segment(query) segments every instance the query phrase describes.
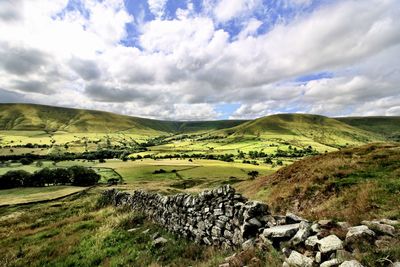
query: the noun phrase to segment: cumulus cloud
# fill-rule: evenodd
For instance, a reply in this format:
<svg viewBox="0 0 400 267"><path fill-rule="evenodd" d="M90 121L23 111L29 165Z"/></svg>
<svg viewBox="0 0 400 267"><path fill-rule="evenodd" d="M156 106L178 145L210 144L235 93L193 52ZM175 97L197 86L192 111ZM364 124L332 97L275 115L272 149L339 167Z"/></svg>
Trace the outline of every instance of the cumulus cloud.
<svg viewBox="0 0 400 267"><path fill-rule="evenodd" d="M71 68L79 75L84 79L89 81L92 80L97 79L100 77L101 73L95 61L91 60L87 60L76 58L75 57L71 59L70 64Z"/></svg>
<svg viewBox="0 0 400 267"><path fill-rule="evenodd" d="M0 3L0 20L9 21L14 21L20 19L20 13L19 15L18 7L21 3L21 1L19 0L12 1L10 0L1 0Z"/></svg>
<svg viewBox="0 0 400 267"><path fill-rule="evenodd" d="M234 18L246 16L248 15L257 8L261 6L262 1L258 0L221 0L217 2L217 3L214 9L214 14L218 22L226 22Z"/></svg>
<svg viewBox="0 0 400 267"><path fill-rule="evenodd" d="M271 20L268 13L272 4L257 0L203 0L195 5L188 0L177 10L170 10L166 0L148 0L148 7L152 14L143 15L138 25L133 13L127 9L123 0L80 0L80 9L73 8L67 0L45 1L18 0L15 5L0 0L0 88L0 96L14 92L33 102L42 103L40 95L46 94L45 103L102 109L133 115L169 119L215 119L222 115L215 108L222 103L239 103L240 107L231 114L231 118L252 118L278 112L311 112L334 116L356 114L398 114L400 71L397 61L400 51L400 3L396 0L336 1L285 0L277 1L277 5L301 10L293 17L284 20L285 13L280 13L277 20ZM332 76L304 80L300 77L328 71Z"/></svg>
<svg viewBox="0 0 400 267"><path fill-rule="evenodd" d="M53 92L53 90L52 89L48 87L48 83L46 82L35 80L14 80L16 81L12 81L11 89L12 88L21 91L32 93L34 93L49 94Z"/></svg>
<svg viewBox="0 0 400 267"><path fill-rule="evenodd" d="M159 18L161 18L163 15L165 11L165 7L168 0L148 0L148 5L150 10L153 14L155 16Z"/></svg>
<svg viewBox="0 0 400 267"><path fill-rule="evenodd" d="M19 47L11 47L6 44L0 44L0 56L2 59L0 62L0 67L4 68L8 73L12 74L21 75L25 75L33 72L38 70L43 66L47 64L47 55L42 52L38 50L34 49Z"/></svg>
<svg viewBox="0 0 400 267"><path fill-rule="evenodd" d="M85 89L85 94L95 100L105 102L126 102L133 101L152 102L156 102L160 98L160 94L153 94L149 92L138 90L134 88L115 88L107 86L102 84L98 84L94 83L95 84L89 84Z"/></svg>

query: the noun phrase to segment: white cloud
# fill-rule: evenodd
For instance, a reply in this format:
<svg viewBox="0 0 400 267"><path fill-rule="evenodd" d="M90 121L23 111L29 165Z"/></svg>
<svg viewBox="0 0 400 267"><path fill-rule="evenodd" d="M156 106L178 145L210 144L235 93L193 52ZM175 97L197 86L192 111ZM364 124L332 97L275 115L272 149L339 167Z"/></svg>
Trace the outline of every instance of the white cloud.
<svg viewBox="0 0 400 267"><path fill-rule="evenodd" d="M148 5L150 10L153 14L155 16L158 18L160 18L164 15L165 9L166 3L167 5L168 0L148 0Z"/></svg>
<svg viewBox="0 0 400 267"><path fill-rule="evenodd" d="M220 0L216 5L214 9L214 14L218 22L226 22L237 17L248 15L250 13L255 9L261 6L262 2L259 0Z"/></svg>
<svg viewBox="0 0 400 267"><path fill-rule="evenodd" d="M308 6L312 4L313 0L283 0L284 5L287 6L296 6L294 7L301 6Z"/></svg>
<svg viewBox="0 0 400 267"><path fill-rule="evenodd" d="M238 35L238 39L243 39L256 34L256 33L259 28L263 23L262 21L252 18L247 22L246 26L241 30L241 31Z"/></svg>
<svg viewBox="0 0 400 267"><path fill-rule="evenodd" d="M261 1L224 1L206 0L207 10L197 15L190 3L187 9L178 9L176 18L164 18L166 1L149 1L149 6L156 18L141 24L136 39L141 48L124 46L122 40L128 36L126 25L133 22L133 16L128 13L122 0L82 1L90 16L85 16L77 11L65 9L68 1L20 1L21 8L6 6L7 12L0 12L0 55L3 59L0 63L0 88L8 91L23 92L26 98L36 102L102 109L149 117L184 119L211 119L220 116L214 107L219 103L241 103L240 108L231 116L237 118L250 118L282 111L286 112L303 111L330 115L371 114L373 110L380 114L394 114L398 112L399 103L394 100L399 97L400 71L397 61L400 53L400 3L395 0L337 1L317 9L309 14L303 13L290 22L269 25L269 32L258 34L259 29L265 21L252 15L262 6ZM332 72L334 77L301 83L293 81L296 77L322 71ZM236 36L231 36L223 25L233 21L242 28ZM291 4L307 5L310 1L291 0ZM44 100L40 93L53 93Z"/></svg>

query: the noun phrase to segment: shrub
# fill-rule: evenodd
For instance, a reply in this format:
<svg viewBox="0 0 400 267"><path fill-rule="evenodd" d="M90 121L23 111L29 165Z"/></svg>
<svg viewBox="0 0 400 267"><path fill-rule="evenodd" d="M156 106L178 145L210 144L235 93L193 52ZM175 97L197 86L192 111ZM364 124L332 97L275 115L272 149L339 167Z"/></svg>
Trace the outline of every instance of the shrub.
<svg viewBox="0 0 400 267"><path fill-rule="evenodd" d="M82 167L84 166L73 166L68 168L68 171L72 172L71 173L71 177L72 185L81 186L88 186L96 184L100 179L100 175L98 175L93 169Z"/></svg>
<svg viewBox="0 0 400 267"><path fill-rule="evenodd" d="M247 173L249 174L247 175L249 175L251 180L254 180L259 174L259 172L257 171L251 171Z"/></svg>
<svg viewBox="0 0 400 267"><path fill-rule="evenodd" d="M161 169L153 171L153 174L160 174L165 173L167 172L163 169Z"/></svg>
<svg viewBox="0 0 400 267"><path fill-rule="evenodd" d="M28 180L31 175L31 174L23 170L16 170L14 171L9 171L0 177L0 188L3 189L13 188L22 186L25 184L26 180Z"/></svg>
<svg viewBox="0 0 400 267"><path fill-rule="evenodd" d="M19 162L23 165L29 165L33 163L33 160L30 158L21 158Z"/></svg>

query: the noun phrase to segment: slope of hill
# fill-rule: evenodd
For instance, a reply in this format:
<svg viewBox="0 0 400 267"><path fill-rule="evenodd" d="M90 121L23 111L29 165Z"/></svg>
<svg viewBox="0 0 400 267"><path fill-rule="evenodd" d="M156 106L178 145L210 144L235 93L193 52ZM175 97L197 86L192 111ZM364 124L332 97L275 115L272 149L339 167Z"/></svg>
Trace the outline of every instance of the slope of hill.
<svg viewBox="0 0 400 267"><path fill-rule="evenodd" d="M0 130L36 130L55 131L78 132L105 132L132 131L136 133L151 133L160 135L168 133L185 132L212 130L235 126L244 122L239 120L233 121L186 122L153 120L142 118L120 115L107 112L89 110L65 108L32 104L0 104Z"/></svg>
<svg viewBox="0 0 400 267"><path fill-rule="evenodd" d="M238 188L248 196L255 197L269 203L277 213L288 209L302 214L311 218L334 218L356 222L363 219L382 218L400 218L400 144L371 144L362 147L347 149L308 158L298 161L289 166L282 168L272 175L243 183Z"/></svg>
<svg viewBox="0 0 400 267"><path fill-rule="evenodd" d="M336 119L340 121L350 125L361 129L379 134L389 139L396 141L400 141L400 116L389 116L385 117L379 116L374 117L341 117Z"/></svg>
<svg viewBox="0 0 400 267"><path fill-rule="evenodd" d="M304 137L321 144L332 146L336 146L342 144L361 144L373 141L378 141L383 139L376 134L365 130L354 127L334 119L318 115L306 114L278 114L260 118L252 121L247 122L229 129L221 130L225 133L235 136L246 135L263 136L272 135L283 136Z"/></svg>

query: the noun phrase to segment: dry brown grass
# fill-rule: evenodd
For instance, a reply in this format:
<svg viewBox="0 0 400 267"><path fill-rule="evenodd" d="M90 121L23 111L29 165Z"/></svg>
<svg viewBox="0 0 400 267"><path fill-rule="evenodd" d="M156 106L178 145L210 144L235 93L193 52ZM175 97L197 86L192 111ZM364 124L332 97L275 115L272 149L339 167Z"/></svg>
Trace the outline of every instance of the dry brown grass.
<svg viewBox="0 0 400 267"><path fill-rule="evenodd" d="M395 191L400 184L398 179L400 172L400 144L374 144L348 149L307 158L296 162L290 166L282 168L272 175L259 178L254 181L243 182L237 186L238 190L244 193L247 197L261 200L269 204L275 212L283 212L290 210L311 218L321 218L325 217L343 219L355 222L380 215L400 217L400 213L395 211L400 204L398 200L400 192Z"/></svg>

